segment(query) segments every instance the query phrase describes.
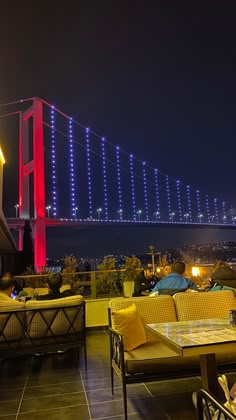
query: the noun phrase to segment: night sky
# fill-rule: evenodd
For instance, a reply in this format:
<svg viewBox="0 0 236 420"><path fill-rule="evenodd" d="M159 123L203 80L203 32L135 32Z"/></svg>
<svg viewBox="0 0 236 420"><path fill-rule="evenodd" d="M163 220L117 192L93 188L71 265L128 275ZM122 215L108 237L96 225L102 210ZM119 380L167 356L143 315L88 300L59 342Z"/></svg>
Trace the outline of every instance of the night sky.
<svg viewBox="0 0 236 420"><path fill-rule="evenodd" d="M133 152L138 159L144 160L176 179L231 202L236 208L235 187L236 131L235 127L236 69L236 6L235 1L204 1L196 2L166 1L80 0L68 2L44 1L39 2L23 1L2 5L0 17L1 50L0 83L0 103L35 96L44 98L105 137L113 144L118 144L129 153ZM106 235L117 239L120 234L126 245L130 246L135 253L142 252L142 246L157 237L156 246L161 246L161 238L170 237L170 246L175 245L170 236L142 228L136 234L115 231ZM17 141L5 121L0 121L0 131L1 143L8 161L5 171L13 176L17 168L13 149ZM97 234L89 229L82 236L84 241L79 244L79 253L96 253L102 249L95 246L87 251L87 240ZM8 201L6 207L15 206L14 187L4 187L12 190L12 196L5 193ZM76 245L76 239L83 231L62 234ZM49 254L54 248L55 239L50 231L48 238ZM111 243L104 240L104 252L108 253ZM198 239L210 240L200 233ZM122 252L122 243L116 250ZM141 241L137 248L137 235Z"/></svg>

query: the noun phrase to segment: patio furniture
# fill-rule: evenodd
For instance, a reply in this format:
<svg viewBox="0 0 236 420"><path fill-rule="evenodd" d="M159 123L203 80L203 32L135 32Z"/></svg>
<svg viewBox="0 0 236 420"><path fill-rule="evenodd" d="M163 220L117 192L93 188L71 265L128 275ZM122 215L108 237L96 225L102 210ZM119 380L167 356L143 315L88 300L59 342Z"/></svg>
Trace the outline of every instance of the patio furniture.
<svg viewBox="0 0 236 420"><path fill-rule="evenodd" d="M79 348L83 346L85 366L87 367L86 338L85 327L85 303L82 296L77 295L59 299L46 301L40 301L32 300L25 303L21 302L18 306L2 304L0 310L0 358L6 358L29 354L50 352L69 349L75 349L78 357L79 353Z"/></svg>
<svg viewBox="0 0 236 420"><path fill-rule="evenodd" d="M166 344L160 341L157 336L145 328L146 325L152 323L162 323L166 322L176 324L180 321L214 318L223 318L228 319L228 314L230 309L236 309L236 300L232 291L220 291L215 293L206 292L184 293L177 293L174 297L165 295L152 297L115 298L110 301L108 313L110 332L110 338L111 382L112 392L114 392L114 372L117 374L122 383L125 418L127 419L127 394L126 385L133 383L144 382L188 376L192 376L200 373L200 366L199 355L193 354L186 357L180 357L173 348L169 348ZM116 328L114 328L113 313L119 313L119 311L130 308L135 303L146 337L140 336L140 344L129 349L125 348L126 342L126 337ZM224 370L229 366L235 365L235 353L224 352L216 353L216 358L217 366ZM132 331L136 332L139 324L137 322L137 328L132 323ZM130 325L129 318L126 324Z"/></svg>

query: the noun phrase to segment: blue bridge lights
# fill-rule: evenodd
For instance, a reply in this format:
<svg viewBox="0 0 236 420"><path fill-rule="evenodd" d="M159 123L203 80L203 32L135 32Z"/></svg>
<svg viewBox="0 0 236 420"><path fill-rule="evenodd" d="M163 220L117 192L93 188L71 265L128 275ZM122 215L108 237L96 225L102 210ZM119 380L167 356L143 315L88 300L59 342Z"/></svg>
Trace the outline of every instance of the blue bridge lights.
<svg viewBox="0 0 236 420"><path fill-rule="evenodd" d="M171 176L163 173L156 167L152 167L144 160L137 159L133 153L128 153L119 146L115 146L104 137L100 136L90 129L85 127L61 111L50 105L50 112L48 116L51 142L48 148L51 158L49 179L50 194L47 191L47 198L52 205L51 214L52 218L64 217L78 219L78 208L80 220L111 222L121 222L153 224L157 223L209 225L236 225L236 211L220 198L213 197L209 194L184 183L183 179L175 179ZM68 158L66 174L68 186L61 186L62 180L59 158L64 155L60 150L61 145L60 136L68 141L66 156ZM60 211L63 204L61 188L65 190L68 210ZM66 124L61 121L66 117Z"/></svg>

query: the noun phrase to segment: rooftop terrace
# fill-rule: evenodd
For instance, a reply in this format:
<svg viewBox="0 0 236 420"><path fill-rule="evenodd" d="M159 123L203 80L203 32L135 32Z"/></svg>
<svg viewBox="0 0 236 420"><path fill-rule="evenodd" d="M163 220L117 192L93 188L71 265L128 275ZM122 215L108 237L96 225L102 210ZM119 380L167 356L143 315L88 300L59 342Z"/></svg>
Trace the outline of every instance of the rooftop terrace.
<svg viewBox="0 0 236 420"><path fill-rule="evenodd" d="M29 356L2 361L0 381L1 386L0 401L0 420L36 420L40 419L59 420L115 419L119 420L123 419L123 406L121 384L115 377L115 392L113 397L111 393L109 365L109 340L108 333L106 329L88 332L88 372L85 371L82 356L79 365L73 351L60 354L49 354L40 357L34 356ZM189 378L148 383L128 386L128 413L130 420L147 419L170 420L193 420L197 418L192 402L192 392L200 388L201 382L199 377ZM233 382L236 376L230 375L230 382Z"/></svg>

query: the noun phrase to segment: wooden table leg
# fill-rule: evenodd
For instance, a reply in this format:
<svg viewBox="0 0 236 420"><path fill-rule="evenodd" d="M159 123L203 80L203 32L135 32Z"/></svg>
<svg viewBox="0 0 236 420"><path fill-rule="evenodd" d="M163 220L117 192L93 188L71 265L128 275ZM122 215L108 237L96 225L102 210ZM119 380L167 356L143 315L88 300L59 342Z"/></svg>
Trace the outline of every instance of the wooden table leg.
<svg viewBox="0 0 236 420"><path fill-rule="evenodd" d="M213 354L200 355L200 366L201 370L202 386L205 389L209 391L214 395L217 396L219 392L218 377L216 358L215 353L211 353Z"/></svg>

